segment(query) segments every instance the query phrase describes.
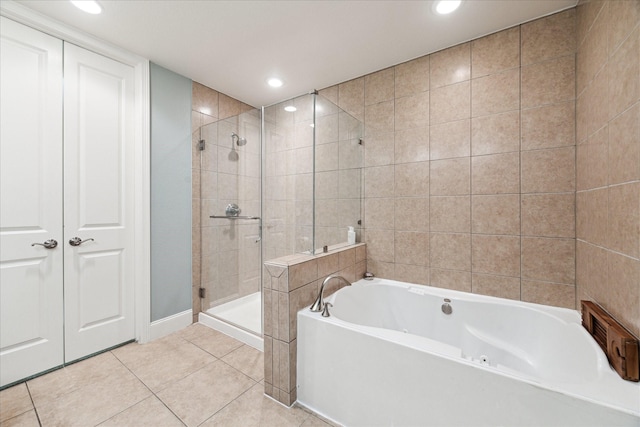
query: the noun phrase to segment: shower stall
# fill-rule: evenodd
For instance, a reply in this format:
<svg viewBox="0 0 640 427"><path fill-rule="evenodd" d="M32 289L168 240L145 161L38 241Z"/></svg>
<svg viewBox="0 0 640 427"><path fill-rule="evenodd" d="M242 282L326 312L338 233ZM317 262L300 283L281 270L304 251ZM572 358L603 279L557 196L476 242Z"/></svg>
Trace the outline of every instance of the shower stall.
<svg viewBox="0 0 640 427"><path fill-rule="evenodd" d="M347 244L347 228L353 226L359 236L362 225L362 204L363 128L362 123L320 95L312 93L303 96L199 126L194 134L194 147L198 153L194 158L194 198L199 198L200 226L194 236L200 249L199 278L200 321L261 349L262 323L262 266L264 261L299 253L312 253Z"/></svg>

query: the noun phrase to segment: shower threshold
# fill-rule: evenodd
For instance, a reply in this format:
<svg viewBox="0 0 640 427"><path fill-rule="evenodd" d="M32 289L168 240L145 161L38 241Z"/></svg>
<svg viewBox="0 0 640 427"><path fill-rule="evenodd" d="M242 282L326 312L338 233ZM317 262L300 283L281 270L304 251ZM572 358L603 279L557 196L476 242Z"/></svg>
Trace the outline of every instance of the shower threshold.
<svg viewBox="0 0 640 427"><path fill-rule="evenodd" d="M256 292L251 294L212 308L199 314L199 322L203 324L233 337L263 352L263 341L261 331L262 316L261 303L261 292Z"/></svg>

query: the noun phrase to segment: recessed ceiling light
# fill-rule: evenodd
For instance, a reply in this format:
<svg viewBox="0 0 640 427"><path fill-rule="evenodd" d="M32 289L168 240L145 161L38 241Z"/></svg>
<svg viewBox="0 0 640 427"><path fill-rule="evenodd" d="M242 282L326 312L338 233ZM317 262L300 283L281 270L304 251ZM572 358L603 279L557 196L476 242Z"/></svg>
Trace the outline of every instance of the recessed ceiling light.
<svg viewBox="0 0 640 427"><path fill-rule="evenodd" d="M297 111L297 108L294 106L291 105L284 107L284 110L288 112L293 112Z"/></svg>
<svg viewBox="0 0 640 427"><path fill-rule="evenodd" d="M101 7L95 0L70 0L73 5L85 12L92 14L99 14L103 11Z"/></svg>
<svg viewBox="0 0 640 427"><path fill-rule="evenodd" d="M442 14L442 15L451 13L457 9L458 9L461 3L461 0L441 0L435 3L435 10L438 14Z"/></svg>
<svg viewBox="0 0 640 427"><path fill-rule="evenodd" d="M283 85L283 81L277 78L270 78L267 82L269 85L270 86L275 88L280 87Z"/></svg>

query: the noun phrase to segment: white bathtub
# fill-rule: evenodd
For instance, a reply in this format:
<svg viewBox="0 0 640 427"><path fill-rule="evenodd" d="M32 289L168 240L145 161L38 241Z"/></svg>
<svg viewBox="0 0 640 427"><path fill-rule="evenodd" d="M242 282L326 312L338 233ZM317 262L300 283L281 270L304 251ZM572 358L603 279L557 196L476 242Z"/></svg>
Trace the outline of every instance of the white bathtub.
<svg viewBox="0 0 640 427"><path fill-rule="evenodd" d="M328 319L305 308L298 313L297 353L297 394L299 403L336 422L348 426L640 426L640 384L622 380L610 367L604 354L583 328L577 311L379 279L369 282L362 280L340 290L325 300L334 304ZM451 300L452 313L446 316L441 309L445 297Z"/></svg>

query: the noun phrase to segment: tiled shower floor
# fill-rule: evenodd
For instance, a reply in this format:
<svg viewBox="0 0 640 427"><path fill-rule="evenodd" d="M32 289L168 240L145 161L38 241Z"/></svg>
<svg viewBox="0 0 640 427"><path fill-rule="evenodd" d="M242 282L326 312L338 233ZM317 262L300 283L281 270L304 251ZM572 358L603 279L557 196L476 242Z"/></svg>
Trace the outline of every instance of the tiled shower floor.
<svg viewBox="0 0 640 427"><path fill-rule="evenodd" d="M263 354L249 346L205 326L194 324L183 330L158 340L142 345L133 343L74 364L7 389L0 392L0 426L155 426L283 426L325 427L330 425L301 408L286 408L263 395Z"/></svg>

